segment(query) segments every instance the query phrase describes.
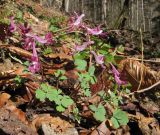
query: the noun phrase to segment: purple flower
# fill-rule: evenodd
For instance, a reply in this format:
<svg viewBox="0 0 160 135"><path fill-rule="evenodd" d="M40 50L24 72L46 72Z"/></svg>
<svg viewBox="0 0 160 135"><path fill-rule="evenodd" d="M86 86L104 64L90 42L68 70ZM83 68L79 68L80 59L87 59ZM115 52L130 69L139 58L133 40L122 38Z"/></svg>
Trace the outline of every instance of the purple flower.
<svg viewBox="0 0 160 135"><path fill-rule="evenodd" d="M46 40L36 35L29 33L27 33L26 36L27 37L31 38L43 44L47 42Z"/></svg>
<svg viewBox="0 0 160 135"><path fill-rule="evenodd" d="M88 45L94 44L94 41L87 41L89 42L85 42L80 46L81 45L76 45L75 47L75 51L78 52L82 51L86 49Z"/></svg>
<svg viewBox="0 0 160 135"><path fill-rule="evenodd" d="M32 62L30 66L29 65L29 70L33 73L38 72L40 69L40 64L37 53L35 46L35 42L32 42L33 55L32 56L31 60Z"/></svg>
<svg viewBox="0 0 160 135"><path fill-rule="evenodd" d="M24 25L20 24L19 25L19 29L21 30L22 36L23 36L30 32L31 31L31 27L28 26L28 23L24 23Z"/></svg>
<svg viewBox="0 0 160 135"><path fill-rule="evenodd" d="M82 14L79 16L78 16L76 12L76 21L72 24L75 26L79 26L83 17L86 15Z"/></svg>
<svg viewBox="0 0 160 135"><path fill-rule="evenodd" d="M112 68L112 72L114 75L115 80L119 87L122 85L128 84L127 83L127 82L123 80L120 79L120 73L119 72L112 63L110 63Z"/></svg>
<svg viewBox="0 0 160 135"><path fill-rule="evenodd" d="M106 32L104 32L100 34L99 37L103 39L106 39L108 37L108 33Z"/></svg>
<svg viewBox="0 0 160 135"><path fill-rule="evenodd" d="M102 68L105 68L104 63L104 55L99 54L98 56L94 51L91 51L91 52L94 56L96 63L102 66Z"/></svg>
<svg viewBox="0 0 160 135"><path fill-rule="evenodd" d="M25 35L28 37L30 37L34 39L34 40L39 42L40 43L45 44L49 44L53 43L52 34L51 33L47 33L45 37L46 38L42 38L36 35L34 35L29 33Z"/></svg>
<svg viewBox="0 0 160 135"><path fill-rule="evenodd" d="M103 31L100 29L100 26L97 27L92 29L87 27L86 27L88 34L94 35L98 35L102 34Z"/></svg>
<svg viewBox="0 0 160 135"><path fill-rule="evenodd" d="M25 37L23 40L23 48L26 50L32 49L33 44L34 40L32 37Z"/></svg>
<svg viewBox="0 0 160 135"><path fill-rule="evenodd" d="M45 35L45 40L46 38L47 42L46 44L53 44L54 43L53 36L51 32L49 32Z"/></svg>
<svg viewBox="0 0 160 135"><path fill-rule="evenodd" d="M81 25L82 19L85 15L83 14L82 13L79 17L78 15L75 11L75 16L71 17L69 21L70 30L71 30L75 27L77 27L77 28L81 26L82 24Z"/></svg>
<svg viewBox="0 0 160 135"><path fill-rule="evenodd" d="M14 16L10 17L10 23L9 30L12 34L16 29L16 26L14 22L14 17L12 17Z"/></svg>

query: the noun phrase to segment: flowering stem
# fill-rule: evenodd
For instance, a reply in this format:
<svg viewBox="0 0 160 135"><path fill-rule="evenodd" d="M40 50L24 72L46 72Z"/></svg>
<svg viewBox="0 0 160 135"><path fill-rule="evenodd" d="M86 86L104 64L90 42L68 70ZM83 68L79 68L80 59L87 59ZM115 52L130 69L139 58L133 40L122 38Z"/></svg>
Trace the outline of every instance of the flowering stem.
<svg viewBox="0 0 160 135"><path fill-rule="evenodd" d="M66 30L72 27L70 26L68 27L66 27L52 32L53 33L55 33Z"/></svg>
<svg viewBox="0 0 160 135"><path fill-rule="evenodd" d="M63 36L68 34L77 33L84 35L85 35L83 32L79 31L69 31L71 32L67 32L62 34L57 35L55 38L58 38L59 36Z"/></svg>
<svg viewBox="0 0 160 135"><path fill-rule="evenodd" d="M90 60L89 64L89 68L92 64L92 55L90 52ZM90 45L90 51L91 52L92 51L92 47Z"/></svg>

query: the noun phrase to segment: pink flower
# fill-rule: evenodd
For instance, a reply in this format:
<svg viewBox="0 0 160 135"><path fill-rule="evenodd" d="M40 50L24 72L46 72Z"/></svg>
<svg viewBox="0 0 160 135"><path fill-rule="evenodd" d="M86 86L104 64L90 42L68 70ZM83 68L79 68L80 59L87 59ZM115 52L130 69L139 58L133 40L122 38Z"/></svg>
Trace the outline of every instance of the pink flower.
<svg viewBox="0 0 160 135"><path fill-rule="evenodd" d="M100 34L99 37L103 39L107 39L108 35L108 33L106 32L104 32Z"/></svg>
<svg viewBox="0 0 160 135"><path fill-rule="evenodd" d="M98 35L102 34L103 31L100 29L100 26L97 27L92 29L87 27L86 27L88 34L94 35Z"/></svg>
<svg viewBox="0 0 160 135"><path fill-rule="evenodd" d="M75 51L78 52L85 50L87 47L88 46L95 43L93 42L95 41L87 41L89 42L85 42L80 46L81 45L76 45L75 47Z"/></svg>
<svg viewBox="0 0 160 135"><path fill-rule="evenodd" d="M52 34L51 33L47 33L45 37L46 38L39 37L39 36L28 33L29 34L26 34L27 37L31 37L32 38L36 41L38 41L40 43L45 44L49 44L53 43Z"/></svg>
<svg viewBox="0 0 160 135"><path fill-rule="evenodd" d="M23 48L27 50L32 49L32 46L34 45L32 45L34 41L34 39L30 37L25 37L23 40Z"/></svg>
<svg viewBox="0 0 160 135"><path fill-rule="evenodd" d="M81 22L82 22L82 18L86 15L82 14L79 16L78 15L75 11L75 16L72 16L69 21L70 30L74 29L75 27L78 28L82 25Z"/></svg>
<svg viewBox="0 0 160 135"><path fill-rule="evenodd" d="M82 14L79 16L78 16L76 12L76 21L72 24L75 26L79 26L82 20L82 18L86 15Z"/></svg>
<svg viewBox="0 0 160 135"><path fill-rule="evenodd" d="M10 23L9 30L12 34L16 29L16 26L14 22L14 17L12 17L14 16L10 17Z"/></svg>
<svg viewBox="0 0 160 135"><path fill-rule="evenodd" d="M122 85L128 84L127 83L127 82L123 80L120 79L120 73L119 72L112 63L110 63L112 67L112 72L114 75L115 80L119 87Z"/></svg>
<svg viewBox="0 0 160 135"><path fill-rule="evenodd" d="M94 51L91 51L91 52L94 56L96 63L102 66L102 68L105 68L104 63L104 55L99 54L98 56Z"/></svg>
<svg viewBox="0 0 160 135"><path fill-rule="evenodd" d="M54 43L53 36L51 32L49 32L45 35L45 40L46 38L47 42L46 44L53 44Z"/></svg>
<svg viewBox="0 0 160 135"><path fill-rule="evenodd" d="M29 70L33 73L35 73L39 71L40 69L40 64L37 53L35 46L35 42L32 42L32 45L33 53L31 61L32 61L31 65L29 66Z"/></svg>
<svg viewBox="0 0 160 135"><path fill-rule="evenodd" d="M31 27L28 26L28 23L24 23L24 25L20 24L19 25L19 29L21 30L22 36L23 36L30 32L31 31Z"/></svg>

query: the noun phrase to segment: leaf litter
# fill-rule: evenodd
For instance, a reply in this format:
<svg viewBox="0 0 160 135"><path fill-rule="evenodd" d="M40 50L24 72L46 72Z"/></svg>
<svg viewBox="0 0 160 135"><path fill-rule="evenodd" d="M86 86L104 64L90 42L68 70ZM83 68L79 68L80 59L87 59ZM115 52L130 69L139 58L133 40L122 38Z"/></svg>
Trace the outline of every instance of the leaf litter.
<svg viewBox="0 0 160 135"><path fill-rule="evenodd" d="M48 9L41 6L37 3L27 1L25 2L18 0L10 7L14 9L8 12L8 6L11 2L5 2L3 8L4 13L7 9L8 15L4 15L0 21L1 29L3 29L0 45L1 56L0 61L0 85L1 89L0 100L0 110L1 116L0 123L1 133L6 134L37 134L76 135L78 134L83 135L92 134L90 135L119 134L142 134L146 135L155 134L160 134L160 130L159 126L160 116L160 95L159 91L160 87L160 72L157 67L155 71L155 65L159 65L158 61L151 60L144 60L144 63L140 63L141 57L137 52L141 50L135 50L136 38L135 43L128 37L123 34L130 33L122 30L116 31L109 30L104 32L99 26L91 28L83 22L85 15L79 15L76 13L69 18L62 13L55 11L56 15ZM118 44L112 44L108 37L114 36L116 40L126 39L130 45L124 43L124 48ZM21 29L18 28L19 24L25 29L32 29L30 34L20 33ZM29 48L26 50L22 43L27 41ZM25 7L23 11L19 10L22 5ZM80 49L75 50L77 44ZM10 17L14 15L12 19L10 24ZM45 35L50 31L51 35ZM37 52L33 54L32 49ZM69 25L67 17L70 19ZM53 38L54 42L50 42ZM32 12L27 9L32 9ZM17 10L17 15L14 14ZM27 38L30 38L28 43Z"/></svg>

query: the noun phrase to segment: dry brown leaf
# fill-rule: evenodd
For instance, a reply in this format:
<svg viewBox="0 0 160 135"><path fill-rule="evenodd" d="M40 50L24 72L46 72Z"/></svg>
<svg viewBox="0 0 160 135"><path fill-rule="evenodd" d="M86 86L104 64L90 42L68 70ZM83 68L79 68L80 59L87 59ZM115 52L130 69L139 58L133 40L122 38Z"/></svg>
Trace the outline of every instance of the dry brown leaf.
<svg viewBox="0 0 160 135"><path fill-rule="evenodd" d="M111 133L109 129L107 128L106 121L103 121L96 129L95 128L91 134L92 135L110 135Z"/></svg>
<svg viewBox="0 0 160 135"><path fill-rule="evenodd" d="M138 125L143 134L148 135L152 135L154 132L154 135L159 135L160 133L160 129L158 121L154 118L152 117L146 117L140 113L138 112L136 112L136 115L132 115L130 114L128 115L130 119L134 120L138 122Z"/></svg>
<svg viewBox="0 0 160 135"><path fill-rule="evenodd" d="M0 107L3 107L8 110L15 114L19 119L27 124L28 123L26 119L25 113L19 109L17 109L14 103L10 100L9 99L11 96L10 95L6 93L2 93L0 96Z"/></svg>
<svg viewBox="0 0 160 135"><path fill-rule="evenodd" d="M29 12L25 12L23 16L24 20L29 20L28 19L36 23L39 23L39 19L30 13ZM28 22L30 21L26 21Z"/></svg>
<svg viewBox="0 0 160 135"><path fill-rule="evenodd" d="M42 114L44 115L40 115L36 116L36 117L32 122L32 127L38 130L42 125L42 124L46 123L44 124L50 125L54 131L59 133L61 132L65 132L65 131L69 129L67 128L71 128L73 127L70 123L66 121L61 119L62 118L57 117L53 117L49 115L51 114Z"/></svg>
<svg viewBox="0 0 160 135"><path fill-rule="evenodd" d="M12 95L10 95L7 93L3 93L1 94L0 95L0 107L4 106L7 101L8 103L8 101L11 96Z"/></svg>
<svg viewBox="0 0 160 135"><path fill-rule="evenodd" d="M32 58L32 53L28 51L18 47L16 47L12 45L0 45L0 48L7 49L12 53L13 53L19 56L30 59Z"/></svg>
<svg viewBox="0 0 160 135"><path fill-rule="evenodd" d="M160 73L157 72L152 70L148 67L147 67L143 64L142 64L139 62L134 60L128 59L124 60L123 59L120 63L120 69L122 72L122 74L125 74L127 78L127 82L128 80L132 85L132 91L136 91L138 88L141 81L140 89L146 88L154 84L160 80Z"/></svg>
<svg viewBox="0 0 160 135"><path fill-rule="evenodd" d="M68 55L64 53L58 53L56 54L49 54L44 56L47 58L49 58L54 59L58 57L59 58L62 60L65 60L63 59L68 60L73 60L72 56L70 55Z"/></svg>

